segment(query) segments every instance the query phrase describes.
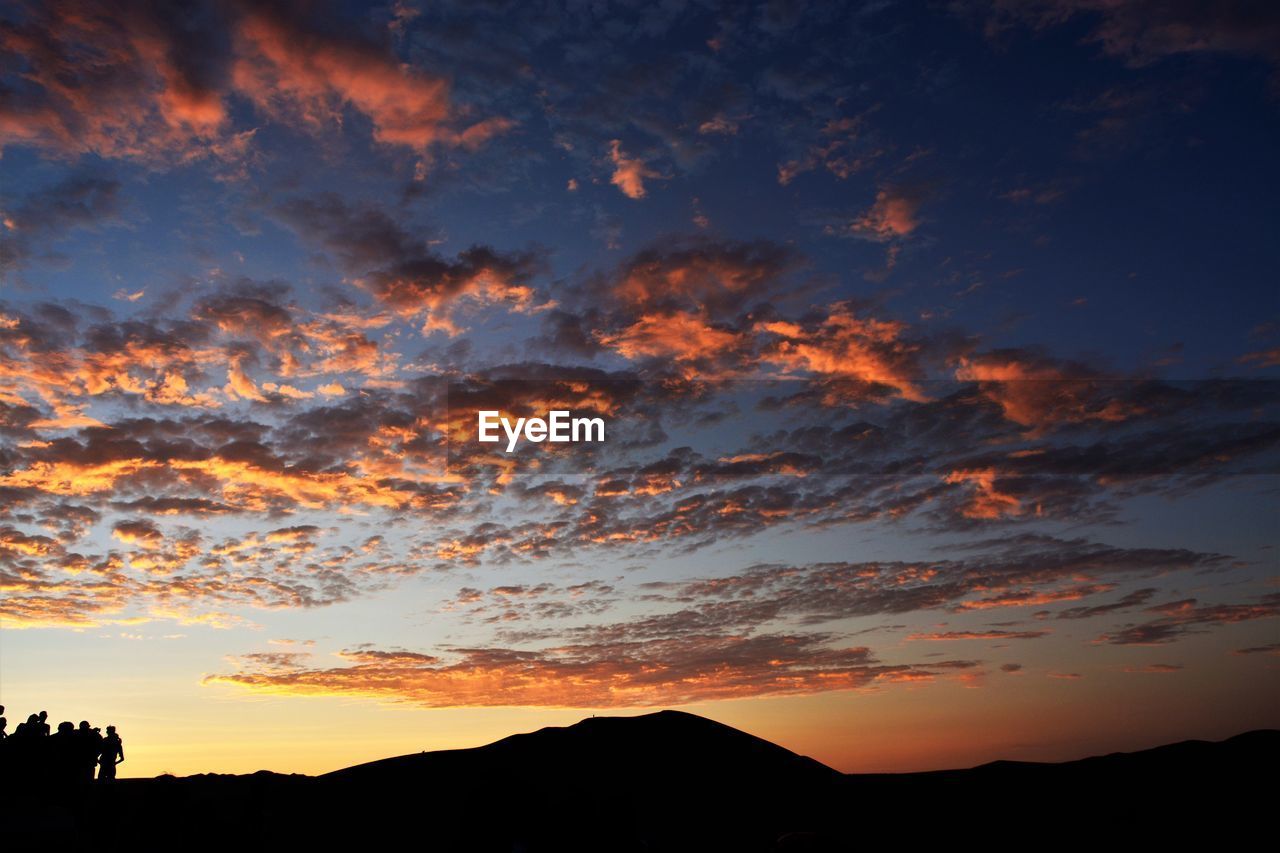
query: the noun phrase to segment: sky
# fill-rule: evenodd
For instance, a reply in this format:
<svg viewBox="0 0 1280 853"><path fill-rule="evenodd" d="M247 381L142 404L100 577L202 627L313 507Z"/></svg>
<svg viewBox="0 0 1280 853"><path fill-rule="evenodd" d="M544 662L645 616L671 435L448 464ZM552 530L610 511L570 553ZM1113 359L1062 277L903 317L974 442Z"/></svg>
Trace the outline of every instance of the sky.
<svg viewBox="0 0 1280 853"><path fill-rule="evenodd" d="M400 753L469 746L582 717L681 708L736 726L849 772L914 771L1009 759L1058 760L1280 726L1280 478L1280 161L1280 14L1271 4L1073 0L834 3L65 2L0 6L0 694L11 728L33 711L120 728L130 774L270 771L316 773ZM561 409L606 422L604 442L502 446L477 441L479 410L518 419Z"/></svg>

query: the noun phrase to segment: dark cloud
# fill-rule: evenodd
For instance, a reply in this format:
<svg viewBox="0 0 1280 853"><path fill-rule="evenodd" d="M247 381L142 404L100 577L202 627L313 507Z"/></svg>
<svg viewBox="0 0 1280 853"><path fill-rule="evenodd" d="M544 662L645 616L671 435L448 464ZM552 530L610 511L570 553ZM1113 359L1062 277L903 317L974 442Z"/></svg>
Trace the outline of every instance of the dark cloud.
<svg viewBox="0 0 1280 853"><path fill-rule="evenodd" d="M425 74L398 61L387 34L366 15L353 15L335 3L214 3L192 0L171 4L123 2L106 9L93 3L72 0L56 4L19 3L0 17L0 41L6 57L0 75L6 97L0 110L0 146L31 146L44 153L67 157L86 155L136 160L165 167L207 160L229 177L245 178L257 127L237 125L233 98L252 105L255 116L315 133L340 127L347 112L366 119L373 142L406 148L425 156L437 149L473 149L512 125L499 115L476 121L458 121L445 79Z"/></svg>
<svg viewBox="0 0 1280 853"><path fill-rule="evenodd" d="M1159 591L1155 588L1148 587L1133 591L1114 601L1105 604L1086 606L1073 607L1057 612L1056 617L1062 619L1083 619L1131 609L1145 604Z"/></svg>
<svg viewBox="0 0 1280 853"><path fill-rule="evenodd" d="M365 205L352 205L337 196L331 194L308 198L297 198L276 206L274 214L305 237L333 252L343 268L359 276L364 287L380 302L405 317L426 317L427 329L453 330L451 314L453 303L466 297L482 304L492 302L504 303L509 310L537 310L540 306L533 283L544 264L538 251L503 253L486 246L472 246L450 260L434 252L425 239L413 235L380 209Z"/></svg>
<svg viewBox="0 0 1280 853"><path fill-rule="evenodd" d="M997 629L987 629L974 631L950 631L919 633L908 635L907 640L943 641L992 640L997 641L1038 639L1048 636L1050 632L1044 630L1026 631L1012 631Z"/></svg>
<svg viewBox="0 0 1280 853"><path fill-rule="evenodd" d="M1125 0L1118 2L1103 0L1035 0L1028 2L990 1L970 4L970 8L989 9L988 32L997 35L1002 29L1017 24L1046 29L1079 19L1091 27L1088 38L1106 53L1123 59L1135 65L1144 65L1172 55L1200 53L1222 53L1261 58L1280 65L1280 15L1271 4L1240 0L1210 3L1181 0L1162 2L1155 0Z"/></svg>
<svg viewBox="0 0 1280 853"><path fill-rule="evenodd" d="M1158 645L1173 642L1189 634L1201 633L1219 626L1258 619L1273 618L1280 614L1280 593L1270 593L1251 603L1229 604L1201 604L1194 597L1147 608L1151 612L1162 614L1159 618L1143 623L1130 624L1118 630L1101 635L1097 641L1119 645Z"/></svg>
<svg viewBox="0 0 1280 853"><path fill-rule="evenodd" d="M650 605L678 608L621 622L555 628L550 634L532 625L510 627L503 632L504 639L527 641L569 636L584 642L635 640L684 632L739 632L773 628L781 624L813 626L835 624L847 619L928 611L968 613L1067 605L1108 592L1119 582L1222 565L1227 557L1176 550L1116 548L1080 540L1041 539L988 544L988 552L975 557L914 563L894 561L755 566L741 573L679 581L643 582L637 590ZM979 629L950 629L913 635L913 639L1032 639L1048 635L1047 629L1023 630L990 627ZM506 600L499 592L468 589L458 602L480 614ZM533 614L524 607L500 608L505 622L526 620ZM615 593L584 586L573 598L598 597L611 603ZM1072 618L1087 618L1076 605L1057 611ZM1116 612L1113 606L1099 605L1093 617ZM535 588L538 595L550 594L553 588ZM1146 598L1141 589L1129 599Z"/></svg>
<svg viewBox="0 0 1280 853"><path fill-rule="evenodd" d="M1272 655L1280 655L1280 643L1276 643L1266 645L1242 648L1232 652L1237 655L1251 655L1255 654Z"/></svg>
<svg viewBox="0 0 1280 853"><path fill-rule="evenodd" d="M120 183L113 179L85 174L70 176L50 187L32 193L16 205L4 204L0 209L0 269L0 276L8 277L38 255L53 256L52 247L73 228L92 227L115 220L121 212Z"/></svg>

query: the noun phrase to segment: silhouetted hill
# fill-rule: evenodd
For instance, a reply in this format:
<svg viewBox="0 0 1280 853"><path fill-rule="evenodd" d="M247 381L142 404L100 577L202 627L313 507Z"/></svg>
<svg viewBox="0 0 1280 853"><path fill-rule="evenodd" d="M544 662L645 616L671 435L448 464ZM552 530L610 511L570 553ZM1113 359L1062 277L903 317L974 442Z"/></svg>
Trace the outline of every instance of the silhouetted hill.
<svg viewBox="0 0 1280 853"><path fill-rule="evenodd" d="M1243 847L1248 838L1270 831L1270 784L1259 781L1270 777L1280 757L1280 731L1260 729L1219 742L1187 741L1131 753L1117 753L1061 763L998 761L968 769L904 774L852 774L844 777L845 801L858 803L867 812L904 821L928 813L928 822L912 830L915 838L945 841L949 829L979 818L993 822L988 830L1007 840L1022 839L1028 843L1133 845L1184 844L1197 837L1213 837L1215 847Z"/></svg>
<svg viewBox="0 0 1280 853"><path fill-rule="evenodd" d="M415 754L371 762L314 778L267 773L125 780L114 786L25 793L9 802L5 836L27 843L42 841L52 850L92 840L97 850L226 845L238 851L350 844L361 849L411 845L430 850L557 851L759 850L852 850L870 846L956 843L1011 846L1181 843L1199 834L1212 833L1217 846L1230 846L1269 831L1270 777L1280 755L1280 731L1255 731L1218 743L1190 741L1134 753L1109 755L1058 764L999 761L969 769L905 774L844 774L757 737L694 715L667 711L633 717L602 717L514 736L478 748ZM96 831L106 824L120 827L119 844Z"/></svg>
<svg viewBox="0 0 1280 853"><path fill-rule="evenodd" d="M677 767L686 783L742 786L788 784L806 785L828 783L842 775L831 768L765 740L697 715L668 710L634 717L592 717L567 727L547 727L531 733L516 734L482 747L407 755L347 768L320 778L340 783L368 784L391 780L400 785L439 775L488 778L498 774L542 781L558 776L564 785L625 775L633 778L666 777Z"/></svg>

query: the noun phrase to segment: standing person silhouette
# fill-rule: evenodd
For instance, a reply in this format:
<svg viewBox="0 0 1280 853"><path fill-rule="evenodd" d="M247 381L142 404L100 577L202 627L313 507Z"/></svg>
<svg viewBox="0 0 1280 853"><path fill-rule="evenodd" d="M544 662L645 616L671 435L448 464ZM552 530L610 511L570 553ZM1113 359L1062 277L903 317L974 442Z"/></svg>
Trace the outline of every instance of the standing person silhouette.
<svg viewBox="0 0 1280 853"><path fill-rule="evenodd" d="M76 758L77 738L74 724L68 720L58 724L57 730L48 741L48 745L44 750L42 773L47 780L61 784L76 779Z"/></svg>
<svg viewBox="0 0 1280 853"><path fill-rule="evenodd" d="M108 725L106 735L102 741L99 763L98 781L113 781L116 777L116 765L124 761L124 754L121 739L116 732L115 725Z"/></svg>
<svg viewBox="0 0 1280 853"><path fill-rule="evenodd" d="M82 721L76 731L75 762L77 780L92 781L100 753L103 739L98 730L91 727L88 721Z"/></svg>
<svg viewBox="0 0 1280 853"><path fill-rule="evenodd" d="M19 723L14 732L14 736L29 737L36 737L40 732L40 722L38 714L34 714L29 715L26 721Z"/></svg>

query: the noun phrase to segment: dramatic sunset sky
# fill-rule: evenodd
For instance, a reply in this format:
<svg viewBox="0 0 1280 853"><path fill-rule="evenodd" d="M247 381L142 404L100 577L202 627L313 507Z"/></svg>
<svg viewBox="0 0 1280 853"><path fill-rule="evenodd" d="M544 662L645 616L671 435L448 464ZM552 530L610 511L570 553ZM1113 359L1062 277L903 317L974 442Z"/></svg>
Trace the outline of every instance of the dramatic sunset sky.
<svg viewBox="0 0 1280 853"><path fill-rule="evenodd" d="M325 770L393 754L468 745L596 714L682 708L739 727L847 771L918 770L1008 758L1054 760L1280 725L1280 288L1280 15L1275 4L1073 0L835 3L94 2L3 3L0 24L0 692L11 727L32 712L120 727L131 774ZM477 409L536 416L552 407L607 419L603 445L521 445L514 454L474 440Z"/></svg>

